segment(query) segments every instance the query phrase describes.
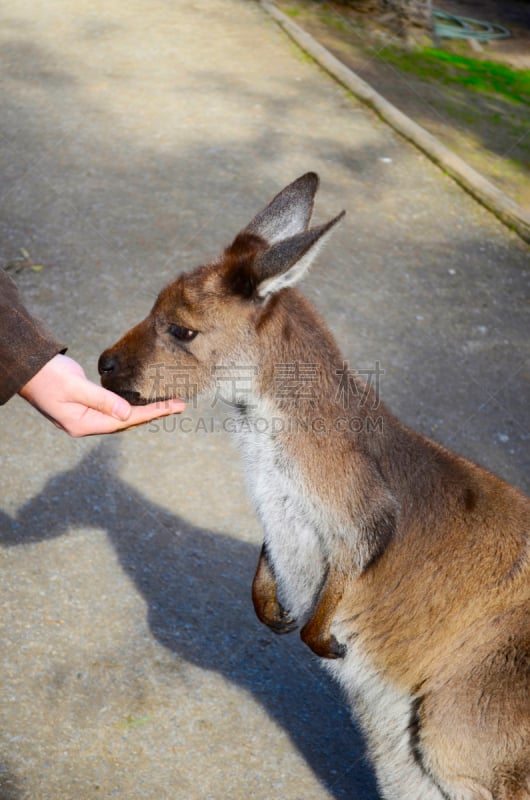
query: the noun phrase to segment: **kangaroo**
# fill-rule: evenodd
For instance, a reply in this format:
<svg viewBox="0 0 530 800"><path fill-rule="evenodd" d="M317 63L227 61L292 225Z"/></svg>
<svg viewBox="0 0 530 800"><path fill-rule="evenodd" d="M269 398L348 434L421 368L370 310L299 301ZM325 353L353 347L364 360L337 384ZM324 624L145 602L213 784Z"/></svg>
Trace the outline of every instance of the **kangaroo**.
<svg viewBox="0 0 530 800"><path fill-rule="evenodd" d="M99 357L102 384L137 404L174 397L186 399L215 389L219 366L236 378L244 367L250 382L237 404L238 425L234 429L245 463L249 489L265 536L252 588L252 598L258 618L280 635L301 626L301 637L340 683L365 732L382 797L392 800L528 800L530 796L530 499L484 469L405 427L380 403L374 386L349 369L324 321L296 288L344 213L317 227L309 227L319 176L308 172L281 191L235 238L218 260L178 277L161 292L148 316ZM303 393L291 379L304 369L311 375Z"/></svg>

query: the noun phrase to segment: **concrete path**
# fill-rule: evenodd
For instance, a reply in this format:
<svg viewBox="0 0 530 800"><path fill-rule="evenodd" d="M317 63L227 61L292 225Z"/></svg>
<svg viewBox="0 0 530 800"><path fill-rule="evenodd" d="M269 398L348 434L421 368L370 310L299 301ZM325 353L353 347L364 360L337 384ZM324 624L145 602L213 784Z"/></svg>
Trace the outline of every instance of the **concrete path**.
<svg viewBox="0 0 530 800"><path fill-rule="evenodd" d="M0 9L0 233L3 264L26 252L41 271L26 267L16 276L29 306L49 323L95 379L97 354L147 312L159 288L178 272L215 255L280 187L310 168L323 178L316 215L321 222L345 207L349 215L306 283L306 291L325 315L353 366L384 369L380 395L404 420L529 490L529 260L527 247L422 156L357 103L297 50L258 5L240 0L198 0L186 3L139 0L50 0L44 5L18 0ZM238 457L222 425L231 407L206 400L181 417L106 439L71 441L16 398L0 411L2 478L1 521L0 800L167 800L374 800L377 796L359 737L338 692L297 637L276 638L254 618L249 591L262 535L245 495Z"/></svg>

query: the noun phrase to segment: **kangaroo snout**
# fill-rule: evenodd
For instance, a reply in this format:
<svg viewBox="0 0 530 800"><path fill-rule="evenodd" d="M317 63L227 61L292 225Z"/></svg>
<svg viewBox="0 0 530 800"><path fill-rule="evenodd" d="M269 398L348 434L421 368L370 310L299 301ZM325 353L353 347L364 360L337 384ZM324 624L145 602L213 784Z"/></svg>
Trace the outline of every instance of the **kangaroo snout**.
<svg viewBox="0 0 530 800"><path fill-rule="evenodd" d="M115 349L112 347L103 352L98 361L98 370L102 385L106 388L125 398L133 405L143 405L150 401L148 398L143 398L140 392L133 388L121 369L121 361Z"/></svg>
<svg viewBox="0 0 530 800"><path fill-rule="evenodd" d="M98 362L98 371L103 386L128 400L132 405L143 405L154 401L178 397L176 393L170 394L163 391L159 381L153 380L152 376L156 373L157 361L157 354L148 320L144 320L128 332L119 340L100 355Z"/></svg>
<svg viewBox="0 0 530 800"><path fill-rule="evenodd" d="M103 380L107 380L119 372L119 361L116 355L110 350L106 350L101 355L98 361L98 371Z"/></svg>
<svg viewBox="0 0 530 800"><path fill-rule="evenodd" d="M122 368L124 361L124 357L119 355L118 350L118 344L105 350L98 359L98 370L102 385L106 388L124 397L133 404L142 404L139 392L133 389L131 382L130 368L128 376Z"/></svg>
<svg viewBox="0 0 530 800"><path fill-rule="evenodd" d="M123 397L132 405L144 405L149 402L153 402L162 398L157 397L143 396L141 392L135 387L135 383L131 369L123 370L122 365L123 359L121 359L113 346L103 352L98 361L98 371L100 375L101 383L105 388L110 390Z"/></svg>

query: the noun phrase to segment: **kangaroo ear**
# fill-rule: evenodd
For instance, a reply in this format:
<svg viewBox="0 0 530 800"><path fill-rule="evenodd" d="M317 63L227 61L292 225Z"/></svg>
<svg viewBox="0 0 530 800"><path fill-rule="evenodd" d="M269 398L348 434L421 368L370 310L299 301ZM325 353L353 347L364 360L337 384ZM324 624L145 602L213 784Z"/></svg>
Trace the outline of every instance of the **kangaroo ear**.
<svg viewBox="0 0 530 800"><path fill-rule="evenodd" d="M295 284L300 280L308 269L330 235L332 228L346 215L343 210L339 215L327 223L278 242L256 256L253 267L257 285L256 292L258 296L264 298L268 295Z"/></svg>
<svg viewBox="0 0 530 800"><path fill-rule="evenodd" d="M285 239L307 230L313 209L314 199L319 183L318 175L313 172L308 172L289 185L276 195L269 205L253 218L251 223L244 229L243 233L249 233L262 237L269 245Z"/></svg>

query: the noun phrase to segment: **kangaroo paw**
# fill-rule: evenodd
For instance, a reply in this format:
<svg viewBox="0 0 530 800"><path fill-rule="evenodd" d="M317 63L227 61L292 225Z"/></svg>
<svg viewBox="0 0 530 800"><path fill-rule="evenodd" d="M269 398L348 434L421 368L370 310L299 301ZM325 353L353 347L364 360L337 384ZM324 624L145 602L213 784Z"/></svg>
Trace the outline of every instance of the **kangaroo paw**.
<svg viewBox="0 0 530 800"><path fill-rule="evenodd" d="M310 619L306 622L301 631L301 637L314 653L323 658L333 659L342 658L346 655L347 650L346 645L339 643L336 638L331 632L331 628L338 604L342 598L343 590L343 582L339 577L328 570Z"/></svg>
<svg viewBox="0 0 530 800"><path fill-rule="evenodd" d="M301 637L305 644L308 645L313 652L321 658L336 659L345 657L347 650L346 645L339 643L333 634L323 637L316 631L312 630L310 622L301 629Z"/></svg>
<svg viewBox="0 0 530 800"><path fill-rule="evenodd" d="M297 622L282 606L277 597L277 586L267 556L266 548L263 546L252 588L252 598L256 614L261 622L271 628L275 633L282 634L291 633L297 626Z"/></svg>
<svg viewBox="0 0 530 800"><path fill-rule="evenodd" d="M297 620L291 616L289 612L283 608L278 601L270 600L265 605L263 612L263 616L260 616L261 621L273 630L276 634L286 634L291 632L297 628Z"/></svg>

